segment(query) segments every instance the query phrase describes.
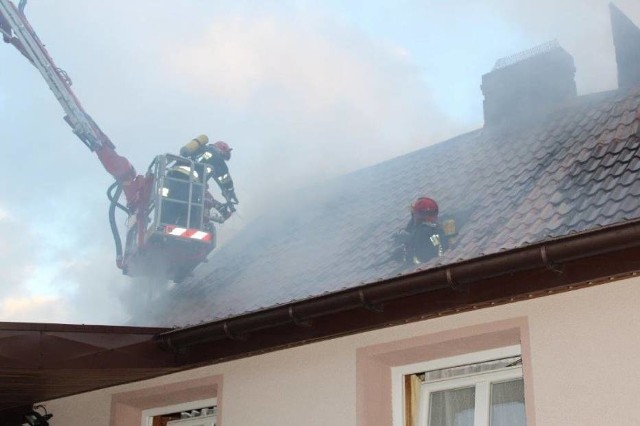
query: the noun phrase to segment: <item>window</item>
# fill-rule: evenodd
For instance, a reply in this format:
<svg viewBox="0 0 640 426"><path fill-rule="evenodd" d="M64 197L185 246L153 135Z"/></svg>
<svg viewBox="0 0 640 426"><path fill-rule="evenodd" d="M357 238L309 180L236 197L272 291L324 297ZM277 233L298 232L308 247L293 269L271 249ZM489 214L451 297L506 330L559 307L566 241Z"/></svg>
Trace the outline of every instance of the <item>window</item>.
<svg viewBox="0 0 640 426"><path fill-rule="evenodd" d="M174 420L167 423L167 426L216 426L215 420L215 416L208 415L198 418Z"/></svg>
<svg viewBox="0 0 640 426"><path fill-rule="evenodd" d="M171 406L149 409L142 412L142 426L216 426L217 411L216 398L206 400L196 401Z"/></svg>
<svg viewBox="0 0 640 426"><path fill-rule="evenodd" d="M398 367L393 369L393 379L394 393L401 397L394 399L394 426L515 426L526 425L522 364L519 345L506 348L502 348Z"/></svg>
<svg viewBox="0 0 640 426"><path fill-rule="evenodd" d="M192 410L179 413L179 418L167 422L165 426L216 426L216 406L212 407L208 407L198 410Z"/></svg>
<svg viewBox="0 0 640 426"><path fill-rule="evenodd" d="M162 421L179 420L182 416L182 412L188 412L192 415L191 410L199 410L201 416L203 408L210 409L214 407L216 418L214 422L221 426L223 375L214 375L176 381L169 383L165 380L157 380L155 384L151 381L141 388L112 394L111 409L112 416L110 424L115 425L127 425L156 426L159 421L162 426ZM158 421L154 425L154 417L174 417Z"/></svg>

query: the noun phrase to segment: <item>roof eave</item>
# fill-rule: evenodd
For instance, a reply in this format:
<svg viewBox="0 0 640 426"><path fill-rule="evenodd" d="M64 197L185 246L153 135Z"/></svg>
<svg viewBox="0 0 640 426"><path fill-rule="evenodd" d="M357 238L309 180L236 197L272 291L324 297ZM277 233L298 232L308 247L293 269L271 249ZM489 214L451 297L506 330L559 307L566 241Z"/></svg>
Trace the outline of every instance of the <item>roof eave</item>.
<svg viewBox="0 0 640 426"><path fill-rule="evenodd" d="M160 333L154 338L161 348L175 352L181 365L204 364L248 356L277 349L437 316L564 291L633 274L640 269L640 220L633 220L520 248L397 277L343 291L238 316Z"/></svg>
<svg viewBox="0 0 640 426"><path fill-rule="evenodd" d="M164 328L34 323L0 322L0 339L3 349L0 359L0 418L4 419L15 408L20 415L23 408L37 402L85 392L96 389L149 378L176 371L174 356L158 348L153 341L153 336L169 329Z"/></svg>

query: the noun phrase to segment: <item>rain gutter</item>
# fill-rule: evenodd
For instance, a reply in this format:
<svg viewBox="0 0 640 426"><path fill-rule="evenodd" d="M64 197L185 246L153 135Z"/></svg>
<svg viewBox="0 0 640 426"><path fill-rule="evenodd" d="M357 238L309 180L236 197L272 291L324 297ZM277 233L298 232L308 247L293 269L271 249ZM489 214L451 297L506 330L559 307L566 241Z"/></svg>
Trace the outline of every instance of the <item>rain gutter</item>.
<svg viewBox="0 0 640 426"><path fill-rule="evenodd" d="M307 326L313 328L312 320L362 308L372 311L380 311L383 304L430 292L446 289L462 292L475 284L487 285L492 279L526 271L549 270L561 275L564 265L570 262L633 248L640 247L640 219L572 235L524 247L396 277L350 289L247 314L160 333L153 338L160 348L179 353L192 346L224 340L244 340L251 333L250 339L256 337L258 332L285 325Z"/></svg>

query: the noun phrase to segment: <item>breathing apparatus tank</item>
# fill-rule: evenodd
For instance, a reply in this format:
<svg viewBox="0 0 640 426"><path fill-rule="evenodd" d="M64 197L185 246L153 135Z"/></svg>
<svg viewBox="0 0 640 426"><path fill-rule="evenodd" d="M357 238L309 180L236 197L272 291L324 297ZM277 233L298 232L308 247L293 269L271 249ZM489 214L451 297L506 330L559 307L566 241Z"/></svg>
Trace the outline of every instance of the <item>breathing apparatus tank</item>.
<svg viewBox="0 0 640 426"><path fill-rule="evenodd" d="M199 151L202 147L206 145L209 141L208 137L205 135L200 135L192 140L180 149L180 155L184 157L188 157Z"/></svg>

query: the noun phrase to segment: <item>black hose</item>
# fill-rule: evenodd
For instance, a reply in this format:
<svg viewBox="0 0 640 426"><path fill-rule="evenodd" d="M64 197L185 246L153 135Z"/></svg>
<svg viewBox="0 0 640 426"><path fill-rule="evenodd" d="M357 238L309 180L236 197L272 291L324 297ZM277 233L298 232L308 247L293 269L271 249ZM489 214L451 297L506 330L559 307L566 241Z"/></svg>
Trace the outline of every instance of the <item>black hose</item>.
<svg viewBox="0 0 640 426"><path fill-rule="evenodd" d="M119 268L122 268L122 263L123 257L121 237L118 231L117 224L115 218L115 211L116 207L120 207L128 213L128 209L118 203L118 200L122 192L122 188L118 182L114 182L107 191L107 195L110 201L109 214L109 221L116 249L116 262ZM111 193L114 188L116 189L115 194Z"/></svg>
<svg viewBox="0 0 640 426"><path fill-rule="evenodd" d="M132 212L125 206L119 203L118 200L119 200L122 189L118 182L116 181L108 188L107 192L107 196L110 202L113 204L115 203L117 207L124 211L127 215L131 215ZM116 195L112 194L113 189L115 188L118 187L119 191Z"/></svg>

